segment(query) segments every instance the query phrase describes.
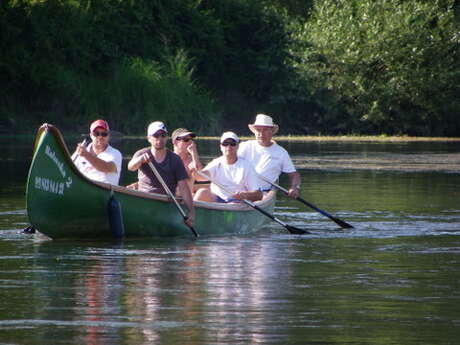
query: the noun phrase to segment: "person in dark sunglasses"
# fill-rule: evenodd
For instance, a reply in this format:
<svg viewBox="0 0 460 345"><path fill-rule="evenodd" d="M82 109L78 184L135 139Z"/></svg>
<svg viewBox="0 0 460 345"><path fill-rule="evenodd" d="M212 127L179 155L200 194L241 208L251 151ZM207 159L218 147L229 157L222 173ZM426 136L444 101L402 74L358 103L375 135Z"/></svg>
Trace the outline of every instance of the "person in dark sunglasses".
<svg viewBox="0 0 460 345"><path fill-rule="evenodd" d="M192 132L185 128L177 128L172 134L172 140L174 152L180 157L184 165L189 177L188 180L188 184L193 192L194 183L197 174L197 170L201 170L203 166L202 165L198 152L196 142L194 141L196 134Z"/></svg>
<svg viewBox="0 0 460 345"><path fill-rule="evenodd" d="M78 144L76 150L72 156L74 163L85 176L96 181L108 183L114 185L118 185L120 177L122 164L122 156L120 151L114 148L109 144L110 138L110 129L108 124L105 120L99 119L90 124L90 135L91 141L87 147L82 143Z"/></svg>
<svg viewBox="0 0 460 345"><path fill-rule="evenodd" d="M168 132L163 122L159 121L155 121L148 126L147 135L147 139L151 146L136 151L128 164L128 170L138 172L138 179L137 190L150 193L167 194L161 183L156 177L149 164L150 161L153 164L172 193L178 190L188 210L187 219L184 220L188 226L193 226L195 214L192 195L188 182L188 174L181 159L178 155L166 148L166 144L168 139Z"/></svg>
<svg viewBox="0 0 460 345"><path fill-rule="evenodd" d="M238 136L233 132L226 132L222 134L220 141L221 156L211 161L202 171L208 176L211 183L209 188L201 188L195 193L194 200L210 202L220 202L224 203L239 202L244 199L255 201L262 199L263 194L258 187L258 179L255 171L251 163L242 158L238 158L237 155L239 140ZM200 174L198 180L205 180ZM218 185L224 186L225 190L221 189ZM232 191L231 195L226 191Z"/></svg>

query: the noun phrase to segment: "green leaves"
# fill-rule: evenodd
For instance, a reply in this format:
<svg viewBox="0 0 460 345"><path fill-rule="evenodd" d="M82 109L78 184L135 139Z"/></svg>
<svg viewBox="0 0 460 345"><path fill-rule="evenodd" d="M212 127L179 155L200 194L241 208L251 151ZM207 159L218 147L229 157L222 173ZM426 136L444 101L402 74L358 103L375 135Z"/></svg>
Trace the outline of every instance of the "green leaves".
<svg viewBox="0 0 460 345"><path fill-rule="evenodd" d="M429 1L370 0L358 1L347 0L338 1L326 0L317 2L312 16L299 36L311 45L308 49L299 52L303 62L296 66L306 79L314 83L317 87L329 90L337 102L344 105L350 116L350 124L354 121L360 126L361 130L371 131L384 130L390 133L427 134L435 134L440 128L446 133L455 128L447 128L445 121L458 127L458 123L451 118L452 105L446 108L439 100L449 101L458 112L460 105L457 99L459 81L460 61L458 46L458 30L452 9L453 1Z"/></svg>

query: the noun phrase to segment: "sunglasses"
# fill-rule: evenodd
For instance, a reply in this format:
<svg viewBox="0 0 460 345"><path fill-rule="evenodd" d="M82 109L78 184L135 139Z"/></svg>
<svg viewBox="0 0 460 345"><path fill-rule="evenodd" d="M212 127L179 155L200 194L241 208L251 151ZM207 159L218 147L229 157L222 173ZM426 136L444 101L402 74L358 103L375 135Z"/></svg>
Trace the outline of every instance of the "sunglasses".
<svg viewBox="0 0 460 345"><path fill-rule="evenodd" d="M97 137L102 136L102 137L106 137L108 136L108 132L93 132L93 135Z"/></svg>
<svg viewBox="0 0 460 345"><path fill-rule="evenodd" d="M220 144L223 146L229 146L229 145L233 147L237 145L238 144L234 141L230 141L232 142L224 142Z"/></svg>
<svg viewBox="0 0 460 345"><path fill-rule="evenodd" d="M187 137L185 138L180 137L176 138L176 140L186 142L190 142L188 141L193 140L193 138Z"/></svg>
<svg viewBox="0 0 460 345"><path fill-rule="evenodd" d="M161 138L159 137L163 138L167 137L167 134L165 133L156 133L152 135L150 135L156 138Z"/></svg>

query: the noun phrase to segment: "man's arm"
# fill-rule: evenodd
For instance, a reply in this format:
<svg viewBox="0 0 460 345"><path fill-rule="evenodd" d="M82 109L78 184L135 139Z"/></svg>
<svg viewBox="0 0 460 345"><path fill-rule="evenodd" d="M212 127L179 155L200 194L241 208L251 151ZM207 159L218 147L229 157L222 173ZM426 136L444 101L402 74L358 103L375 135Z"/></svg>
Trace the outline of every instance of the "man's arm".
<svg viewBox="0 0 460 345"><path fill-rule="evenodd" d="M192 144L187 147L187 151L190 153L192 160L194 171L192 172L195 172L197 170L201 170L203 167L201 163L196 145L197 144L193 141L192 140Z"/></svg>
<svg viewBox="0 0 460 345"><path fill-rule="evenodd" d="M198 173L198 172L195 174L194 175L195 180L198 181L202 182L209 181L209 178L204 177L202 174L206 175L207 176L209 175L208 171L204 170L199 171L203 174Z"/></svg>
<svg viewBox="0 0 460 345"><path fill-rule="evenodd" d="M105 173L113 172L117 172L117 168L115 163L111 161L105 161L99 158L91 152L90 152L83 147L79 147L78 149L77 147L78 154L87 160L95 169Z"/></svg>
<svg viewBox="0 0 460 345"><path fill-rule="evenodd" d="M185 179L178 181L178 187L183 200L188 210L187 219L185 222L189 227L193 226L195 217L195 210L194 208L192 194L186 179Z"/></svg>
<svg viewBox="0 0 460 345"><path fill-rule="evenodd" d="M141 165L148 162L148 155L146 154L142 154L137 156L136 155L131 159L127 166L128 170L133 171L134 171L138 170Z"/></svg>
<svg viewBox="0 0 460 345"><path fill-rule="evenodd" d="M235 199L242 200L244 199L252 201L257 201L262 199L263 195L263 193L259 190L255 191L239 192L232 195Z"/></svg>
<svg viewBox="0 0 460 345"><path fill-rule="evenodd" d="M297 172L293 172L291 173L287 173L288 176L290 181L290 186L288 196L295 199L299 196L301 183L301 178L299 173Z"/></svg>

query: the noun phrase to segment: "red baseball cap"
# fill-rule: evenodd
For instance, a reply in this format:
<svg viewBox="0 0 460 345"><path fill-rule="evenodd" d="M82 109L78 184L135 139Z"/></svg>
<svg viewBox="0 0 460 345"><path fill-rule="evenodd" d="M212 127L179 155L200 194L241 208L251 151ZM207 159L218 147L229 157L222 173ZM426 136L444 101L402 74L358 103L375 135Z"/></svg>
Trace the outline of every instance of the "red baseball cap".
<svg viewBox="0 0 460 345"><path fill-rule="evenodd" d="M107 122L101 119L98 119L91 124L90 128L90 132L92 132L96 129L100 127L101 128L107 131L110 131L109 126Z"/></svg>

